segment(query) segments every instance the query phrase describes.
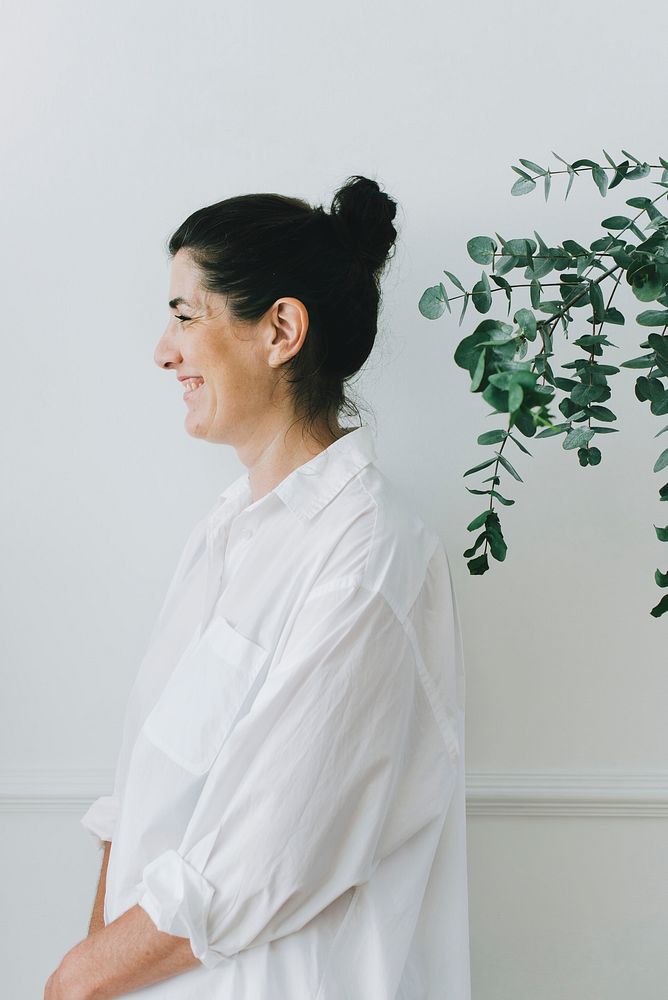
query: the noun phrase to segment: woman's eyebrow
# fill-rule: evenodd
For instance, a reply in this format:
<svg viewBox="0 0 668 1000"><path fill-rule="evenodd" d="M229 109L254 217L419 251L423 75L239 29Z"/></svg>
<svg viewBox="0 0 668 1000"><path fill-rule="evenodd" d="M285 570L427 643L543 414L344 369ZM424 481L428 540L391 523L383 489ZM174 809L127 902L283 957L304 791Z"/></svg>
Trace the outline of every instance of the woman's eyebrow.
<svg viewBox="0 0 668 1000"><path fill-rule="evenodd" d="M169 308L174 309L181 305L185 305L190 308L194 308L191 304L181 297L173 298L169 303Z"/></svg>

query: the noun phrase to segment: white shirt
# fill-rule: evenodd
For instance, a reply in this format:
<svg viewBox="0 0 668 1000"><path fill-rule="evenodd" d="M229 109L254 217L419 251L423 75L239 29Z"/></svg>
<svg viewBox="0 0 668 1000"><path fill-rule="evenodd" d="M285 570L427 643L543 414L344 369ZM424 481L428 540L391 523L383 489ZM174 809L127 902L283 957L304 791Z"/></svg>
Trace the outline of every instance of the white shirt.
<svg viewBox="0 0 668 1000"><path fill-rule="evenodd" d="M138 902L160 930L188 938L201 965L127 996L185 1000L470 1000L464 765L464 667L458 610L444 545L375 464L376 451L369 426L356 427L285 477L273 490L251 504L248 472L236 479L189 535L128 699L113 794L96 799L80 821L94 836L111 841L103 917L108 924Z"/></svg>

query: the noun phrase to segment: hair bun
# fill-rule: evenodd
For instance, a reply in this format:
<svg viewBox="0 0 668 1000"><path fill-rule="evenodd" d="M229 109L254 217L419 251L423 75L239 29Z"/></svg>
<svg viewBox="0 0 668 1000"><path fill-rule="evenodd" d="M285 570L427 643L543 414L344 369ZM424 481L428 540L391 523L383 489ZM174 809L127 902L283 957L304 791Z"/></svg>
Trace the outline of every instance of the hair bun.
<svg viewBox="0 0 668 1000"><path fill-rule="evenodd" d="M376 181L357 175L347 178L345 184L335 193L331 206L331 216L342 240L352 252L366 260L375 273L379 273L385 265L389 252L396 240L397 231L391 221L396 217L397 203L380 189Z"/></svg>

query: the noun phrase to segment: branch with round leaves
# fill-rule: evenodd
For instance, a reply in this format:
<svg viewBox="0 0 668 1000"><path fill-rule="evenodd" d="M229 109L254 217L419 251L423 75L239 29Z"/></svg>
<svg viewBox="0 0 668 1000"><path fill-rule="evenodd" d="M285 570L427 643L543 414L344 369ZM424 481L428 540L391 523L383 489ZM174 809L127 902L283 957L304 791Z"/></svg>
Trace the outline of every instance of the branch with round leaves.
<svg viewBox="0 0 668 1000"><path fill-rule="evenodd" d="M593 436L618 432L616 414L605 404L612 396L609 380L623 368L647 371L635 379L635 395L656 417L668 414L668 221L657 204L668 197L668 162L659 156L659 165L649 164L622 150L625 159L617 163L604 151L609 167L585 158L570 163L557 156L567 169L550 170L523 158L511 193L524 194L536 189L536 179L543 176L547 200L552 174L568 174L567 196L576 175L588 171L602 196L621 183L646 178L654 170L662 170L657 197L631 197L625 202L635 213L609 216L600 223L604 233L585 247L571 238L551 247L534 231L535 238L505 239L501 235L472 237L467 244L468 256L484 269L469 289L450 271L443 272L455 290L448 293L443 281L426 289L418 302L419 313L432 321L452 311L452 303L461 300L460 327L470 302L481 315L490 312L495 294L503 292L509 317L518 288L530 300L514 310L511 323L487 317L457 345L454 362L470 374L472 392L479 393L495 414L506 417L505 426L480 434L477 444L499 446L493 456L465 471L464 477L492 467L484 489L467 488L471 494L489 496L489 505L466 526L472 532L482 529L471 547L463 552L471 575L483 575L489 568L488 552L499 562L506 558L507 548L495 502L508 507L516 502L500 492L502 472L523 483L505 451L510 440L523 454L532 455L518 437L539 438L563 435L562 449L576 452L581 467L600 465L602 450L591 443ZM658 304L635 315L637 326L651 330L638 346L644 353L615 365L603 362L604 348L619 349L602 329L626 324L625 315L611 303L623 279L639 302ZM583 353L559 366L572 372L572 378L555 375L551 364L555 332L559 327L568 342L572 322L587 322L591 329L570 342ZM649 613L657 618L668 611L668 592ZM652 471L668 469L668 447L658 456ZM668 573L655 570L654 581L661 588L668 588ZM668 542L668 527L654 526L657 540ZM563 420L549 412L559 390L564 394L557 405ZM668 482L659 489L659 500L668 502ZM519 271L523 280L514 282L503 276ZM531 358L526 358L531 346L538 348ZM655 436L668 431L667 424Z"/></svg>

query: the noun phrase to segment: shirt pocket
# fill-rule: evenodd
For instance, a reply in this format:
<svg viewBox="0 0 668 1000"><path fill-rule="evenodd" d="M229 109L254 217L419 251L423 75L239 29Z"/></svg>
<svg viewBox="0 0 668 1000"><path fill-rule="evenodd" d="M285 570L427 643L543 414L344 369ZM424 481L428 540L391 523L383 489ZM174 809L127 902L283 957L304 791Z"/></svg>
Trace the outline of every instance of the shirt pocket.
<svg viewBox="0 0 668 1000"><path fill-rule="evenodd" d="M187 648L142 726L142 732L147 739L175 762L193 774L202 774L208 771L238 719L244 714L261 682L260 673L268 658L268 651L256 642L244 636L224 618L218 616L213 618L203 634Z"/></svg>

